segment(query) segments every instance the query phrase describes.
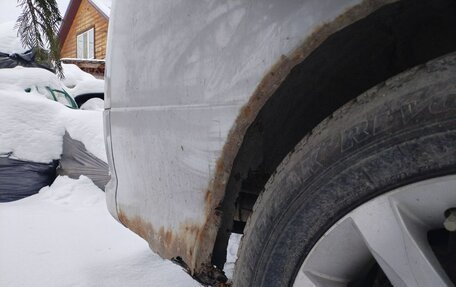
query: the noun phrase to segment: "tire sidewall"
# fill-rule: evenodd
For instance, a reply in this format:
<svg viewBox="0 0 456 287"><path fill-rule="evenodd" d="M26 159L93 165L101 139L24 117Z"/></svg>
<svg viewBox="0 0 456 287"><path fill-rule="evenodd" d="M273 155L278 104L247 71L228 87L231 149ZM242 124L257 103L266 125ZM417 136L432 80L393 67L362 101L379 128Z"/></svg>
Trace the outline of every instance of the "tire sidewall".
<svg viewBox="0 0 456 287"><path fill-rule="evenodd" d="M337 221L353 209L374 197L401 186L429 178L456 173L456 56L453 54L430 62L401 74L373 88L341 108L317 127L310 135L306 136L284 160L266 186L265 191L257 202L252 216L247 225L235 273L235 286L288 286L292 284L301 264L319 238Z"/></svg>

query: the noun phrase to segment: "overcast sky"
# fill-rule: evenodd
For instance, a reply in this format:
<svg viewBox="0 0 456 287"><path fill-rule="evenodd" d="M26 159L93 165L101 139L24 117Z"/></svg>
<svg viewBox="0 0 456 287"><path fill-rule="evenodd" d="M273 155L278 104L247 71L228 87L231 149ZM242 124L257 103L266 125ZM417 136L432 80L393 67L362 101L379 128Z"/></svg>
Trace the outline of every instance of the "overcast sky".
<svg viewBox="0 0 456 287"><path fill-rule="evenodd" d="M0 0L0 23L8 22L12 21L16 21L21 11L19 7L17 7L17 0ZM66 9L70 0L56 0L58 4L61 15L64 16Z"/></svg>

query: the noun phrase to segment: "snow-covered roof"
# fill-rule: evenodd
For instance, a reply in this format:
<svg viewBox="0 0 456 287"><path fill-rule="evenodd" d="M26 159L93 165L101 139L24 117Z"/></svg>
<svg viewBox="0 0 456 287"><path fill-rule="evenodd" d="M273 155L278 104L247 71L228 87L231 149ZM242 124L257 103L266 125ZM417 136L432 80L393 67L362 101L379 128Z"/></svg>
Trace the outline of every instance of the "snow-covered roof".
<svg viewBox="0 0 456 287"><path fill-rule="evenodd" d="M89 0L89 2L90 2L108 18L109 18L111 9L112 1L113 0Z"/></svg>

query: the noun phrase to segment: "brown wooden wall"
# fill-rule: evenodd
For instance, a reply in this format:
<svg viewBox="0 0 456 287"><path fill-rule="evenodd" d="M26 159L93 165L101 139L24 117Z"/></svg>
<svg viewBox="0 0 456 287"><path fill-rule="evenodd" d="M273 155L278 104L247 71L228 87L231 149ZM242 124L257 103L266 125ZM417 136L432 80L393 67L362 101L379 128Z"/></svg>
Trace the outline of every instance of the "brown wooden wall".
<svg viewBox="0 0 456 287"><path fill-rule="evenodd" d="M61 50L61 58L76 58L77 54L76 39L77 35L95 26L94 33L94 43L95 47L94 51L96 59L104 59L106 54L106 46L108 26L108 20L87 1L89 0L82 0L78 10L75 16L72 24L64 43L63 44Z"/></svg>

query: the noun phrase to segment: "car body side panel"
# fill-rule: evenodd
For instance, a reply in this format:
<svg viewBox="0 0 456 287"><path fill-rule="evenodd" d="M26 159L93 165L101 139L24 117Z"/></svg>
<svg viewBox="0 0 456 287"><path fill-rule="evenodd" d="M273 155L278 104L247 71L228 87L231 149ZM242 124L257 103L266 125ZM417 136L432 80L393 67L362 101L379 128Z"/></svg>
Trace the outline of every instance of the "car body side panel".
<svg viewBox="0 0 456 287"><path fill-rule="evenodd" d="M165 1L117 1L113 8L109 33L107 73L107 96L105 118L109 135L107 141L113 180L106 188L109 210L119 221L148 241L152 249L165 258L180 258L194 275L200 273L210 266L211 254L218 228L221 210L217 209L223 197L231 166L246 130L266 100L280 84L294 65L300 62L330 34L366 15L390 1L330 0L285 1Z"/></svg>

